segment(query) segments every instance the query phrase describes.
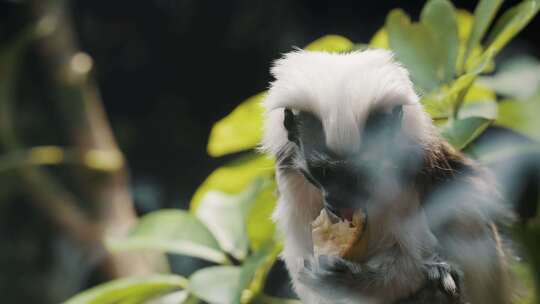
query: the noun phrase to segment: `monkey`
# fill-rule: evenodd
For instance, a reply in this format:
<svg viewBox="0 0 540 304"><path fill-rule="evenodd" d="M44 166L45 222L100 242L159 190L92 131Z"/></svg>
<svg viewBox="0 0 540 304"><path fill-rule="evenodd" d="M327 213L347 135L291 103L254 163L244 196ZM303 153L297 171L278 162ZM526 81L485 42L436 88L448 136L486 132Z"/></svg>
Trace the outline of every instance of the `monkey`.
<svg viewBox="0 0 540 304"><path fill-rule="evenodd" d="M489 172L445 141L420 103L407 69L396 60L390 50L370 49L345 53L330 53L295 49L274 62L270 72L274 78L264 101L265 121L261 150L276 158L276 176L279 199L272 217L284 239L284 247L281 257L289 272L294 289L303 303L502 303L510 303L511 291L506 252L497 227L511 220L511 213L505 207ZM366 215L365 236L369 243L362 261L351 261L335 256L314 256L310 225L323 208L335 218L345 220L352 210L361 209Z"/></svg>

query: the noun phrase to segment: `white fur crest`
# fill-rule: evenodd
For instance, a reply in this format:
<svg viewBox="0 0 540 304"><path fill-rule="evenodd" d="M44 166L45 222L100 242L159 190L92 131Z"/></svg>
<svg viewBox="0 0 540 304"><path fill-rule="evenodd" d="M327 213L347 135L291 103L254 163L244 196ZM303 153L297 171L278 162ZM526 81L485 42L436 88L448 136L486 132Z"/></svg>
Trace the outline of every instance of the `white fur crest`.
<svg viewBox="0 0 540 304"><path fill-rule="evenodd" d="M396 105L405 105L403 123L406 130L420 142L424 142L421 131L431 124L428 117L423 113L406 70L394 60L391 52L384 50L367 50L340 54L297 50L286 54L283 58L276 61L271 71L276 79L271 85L268 96L264 103L267 112L265 137L263 141L263 147L267 152L276 153L286 142L286 135L283 126L283 107L312 113L319 117L324 127L327 145L337 152L353 151L359 147L361 139L360 132L367 115L372 108L389 108Z"/></svg>

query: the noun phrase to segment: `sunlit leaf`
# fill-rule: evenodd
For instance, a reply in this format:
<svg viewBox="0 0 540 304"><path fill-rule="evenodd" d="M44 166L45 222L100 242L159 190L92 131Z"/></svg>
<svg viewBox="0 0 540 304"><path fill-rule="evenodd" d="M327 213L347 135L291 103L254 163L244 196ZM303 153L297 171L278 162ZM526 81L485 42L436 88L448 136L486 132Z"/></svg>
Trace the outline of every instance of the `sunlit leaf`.
<svg viewBox="0 0 540 304"><path fill-rule="evenodd" d="M466 102L461 108L458 113L458 119L463 119L475 117L479 117L487 119L492 120L496 119L498 111L498 106L496 102L492 100L481 100L477 101Z"/></svg>
<svg viewBox="0 0 540 304"><path fill-rule="evenodd" d="M298 300L294 299L290 299L280 298L269 296L265 294L264 294L259 297L261 303L266 304L303 304Z"/></svg>
<svg viewBox="0 0 540 304"><path fill-rule="evenodd" d="M386 30L383 26L383 28L379 29L372 38L369 43L369 47L372 48L376 48L387 49L389 48L388 35Z"/></svg>
<svg viewBox="0 0 540 304"><path fill-rule="evenodd" d="M243 193L239 195L229 195L221 192L213 191L207 192L196 211L196 215L208 228L216 238L222 248L238 259L244 259L247 253L248 247L248 241L247 230L244 218L243 205L245 199L254 199L252 191L248 188L247 193Z"/></svg>
<svg viewBox="0 0 540 304"><path fill-rule="evenodd" d="M522 101L510 100L505 100L499 103L499 114L497 120L495 121L495 125L507 128L536 140L540 142L540 120L538 116L540 112L540 96L536 96L536 97Z"/></svg>
<svg viewBox="0 0 540 304"><path fill-rule="evenodd" d="M342 36L336 35L326 35L312 42L305 47L306 50L313 51L336 52L344 52L352 50L355 44L348 39Z"/></svg>
<svg viewBox="0 0 540 304"><path fill-rule="evenodd" d="M155 250L191 256L196 257L218 263L227 263L226 255L222 252L218 243L212 234L204 224L191 213L181 210L164 209L150 213L142 217L134 228L127 237L107 240L107 247L114 251L135 250Z"/></svg>
<svg viewBox="0 0 540 304"><path fill-rule="evenodd" d="M523 262L516 262L511 265L512 271L516 276L519 280L526 288L519 294L524 293L526 294L518 296L515 302L517 304L533 304L537 303L536 298L534 291L534 284L533 271L530 266Z"/></svg>
<svg viewBox="0 0 540 304"><path fill-rule="evenodd" d="M470 117L464 119L450 120L446 126L442 129L441 133L444 138L457 149L460 150L464 148L485 131L486 128L490 125L491 121L487 119L479 117Z"/></svg>
<svg viewBox="0 0 540 304"><path fill-rule="evenodd" d="M455 11L458 25L458 34L460 42L458 56L456 64L456 70L459 76L464 71L475 73L484 72L489 72L494 70L495 66L493 58L480 58L484 52L482 45L478 44L469 51L466 58L465 54L467 47L466 45L469 39L471 33L474 20L474 17L469 11L459 9ZM479 72L475 71L481 68Z"/></svg>
<svg viewBox="0 0 540 304"><path fill-rule="evenodd" d="M485 57L492 58L498 54L501 49L526 26L538 12L540 5L539 1L531 0L526 0L515 6L507 11L499 18L489 36L488 42L488 46L485 52L482 56ZM483 58L478 60L484 60Z"/></svg>
<svg viewBox="0 0 540 304"><path fill-rule="evenodd" d="M246 220L248 237L250 241L251 248L257 251L262 244L275 238L275 225L271 219L271 215L276 205L276 184L272 179L268 179L268 181L263 184L255 200L247 213L247 218Z"/></svg>
<svg viewBox="0 0 540 304"><path fill-rule="evenodd" d="M481 117L486 119L493 120L497 117L497 105L495 92L489 88L478 83L474 83L465 96L464 101L459 110L458 115L458 119L463 119L473 117Z"/></svg>
<svg viewBox="0 0 540 304"><path fill-rule="evenodd" d="M475 79L475 75L465 74L457 79L448 87L445 86L438 90L430 94L424 96L421 100L425 110L434 119L453 117L454 110L464 99L467 93L473 84Z"/></svg>
<svg viewBox="0 0 540 304"><path fill-rule="evenodd" d="M501 63L496 74L492 76L485 76L480 78L479 82L491 88L501 95L521 99L529 98L540 91L540 62L533 57L525 56L520 56L508 60Z"/></svg>
<svg viewBox="0 0 540 304"><path fill-rule="evenodd" d="M180 291L173 292L166 294L166 295L155 298L149 301L144 302L144 304L188 304L190 300L190 295L188 291L186 290L182 290ZM125 303L120 303L123 304Z"/></svg>
<svg viewBox="0 0 540 304"><path fill-rule="evenodd" d="M480 43L502 3L504 0L480 0L475 9L473 27L470 35L467 41L466 48L464 56L468 58L474 48L478 46Z"/></svg>
<svg viewBox="0 0 540 304"><path fill-rule="evenodd" d="M449 82L454 78L454 74L458 53L459 44L458 29L454 7L448 0L430 0L424 7L421 13L421 23L430 29L437 50L441 52L440 55L442 62L438 63L437 70L438 77L445 83Z"/></svg>
<svg viewBox="0 0 540 304"><path fill-rule="evenodd" d="M239 282L242 268L234 266L215 266L201 269L190 276L190 280L188 288L189 291L201 299L211 304L227 304L234 303L233 300L239 287Z"/></svg>
<svg viewBox="0 0 540 304"><path fill-rule="evenodd" d="M176 275L153 275L151 276L126 278L120 279L103 284L87 290L66 301L65 304L114 304L134 298L140 299L140 303L158 296L186 288L188 284L186 278Z"/></svg>
<svg viewBox="0 0 540 304"><path fill-rule="evenodd" d="M262 291L266 277L271 267L276 260L281 249L275 242L266 242L260 249L254 253L243 263L239 280L239 284L233 303L251 303L251 300L255 297Z"/></svg>
<svg viewBox="0 0 540 304"><path fill-rule="evenodd" d="M239 194L249 185L259 177L269 177L273 175L274 169L274 161L263 155L254 155L237 160L231 163L219 168L212 172L195 193L192 199L190 207L192 211L196 210L205 194L210 191L217 191L229 194Z"/></svg>
<svg viewBox="0 0 540 304"><path fill-rule="evenodd" d="M263 116L264 110L262 104L267 92L263 92L249 98L243 102L228 115L214 124L211 131L208 143L207 150L210 155L216 157L253 148L259 144L262 138L263 130Z"/></svg>
<svg viewBox="0 0 540 304"><path fill-rule="evenodd" d="M474 20L474 18L472 14L468 11L463 9L456 9L455 13L458 27L458 36L461 42L462 41L466 41L471 33Z"/></svg>

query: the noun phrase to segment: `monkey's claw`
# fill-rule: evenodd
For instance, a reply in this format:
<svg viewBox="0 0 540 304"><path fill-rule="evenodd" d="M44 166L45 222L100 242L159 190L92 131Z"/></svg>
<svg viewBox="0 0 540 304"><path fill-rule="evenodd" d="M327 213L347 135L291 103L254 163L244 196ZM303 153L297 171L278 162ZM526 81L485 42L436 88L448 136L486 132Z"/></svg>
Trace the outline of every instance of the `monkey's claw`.
<svg viewBox="0 0 540 304"><path fill-rule="evenodd" d="M438 282L442 288L445 292L452 296L458 296L458 290L457 281L458 275L451 267L448 263L444 262L437 261L437 262L428 263L426 266L427 276L429 280L434 282Z"/></svg>

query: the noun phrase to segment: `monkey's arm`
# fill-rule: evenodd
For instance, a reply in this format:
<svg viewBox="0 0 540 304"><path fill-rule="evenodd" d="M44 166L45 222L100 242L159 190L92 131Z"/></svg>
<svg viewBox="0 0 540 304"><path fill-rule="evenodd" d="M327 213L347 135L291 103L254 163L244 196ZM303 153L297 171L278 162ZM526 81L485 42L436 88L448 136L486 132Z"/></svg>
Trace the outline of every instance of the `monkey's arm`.
<svg viewBox="0 0 540 304"><path fill-rule="evenodd" d="M365 264L357 264L338 257L320 256L317 261L305 261L304 269L299 273L299 281L324 298L333 303L363 303L361 299L372 298L380 299L396 297L400 299L407 298L407 300L400 300L395 303L429 303L454 304L461 303L458 286L459 280L458 274L448 265L435 256L424 262L420 268L413 271L405 270L412 265L406 256L395 256L391 254L383 258L383 262L376 266ZM391 295L392 292L400 289L405 295Z"/></svg>
<svg viewBox="0 0 540 304"><path fill-rule="evenodd" d="M507 304L511 302L511 287L504 247L500 239L496 223L509 223L513 220L511 211L506 208L498 191L499 187L490 173L460 153L455 151L446 144L442 144L439 154L444 156L429 170L428 179L423 181L425 187L422 200L430 231L434 234L446 259L459 267L462 272L463 284L467 301L472 303Z"/></svg>

